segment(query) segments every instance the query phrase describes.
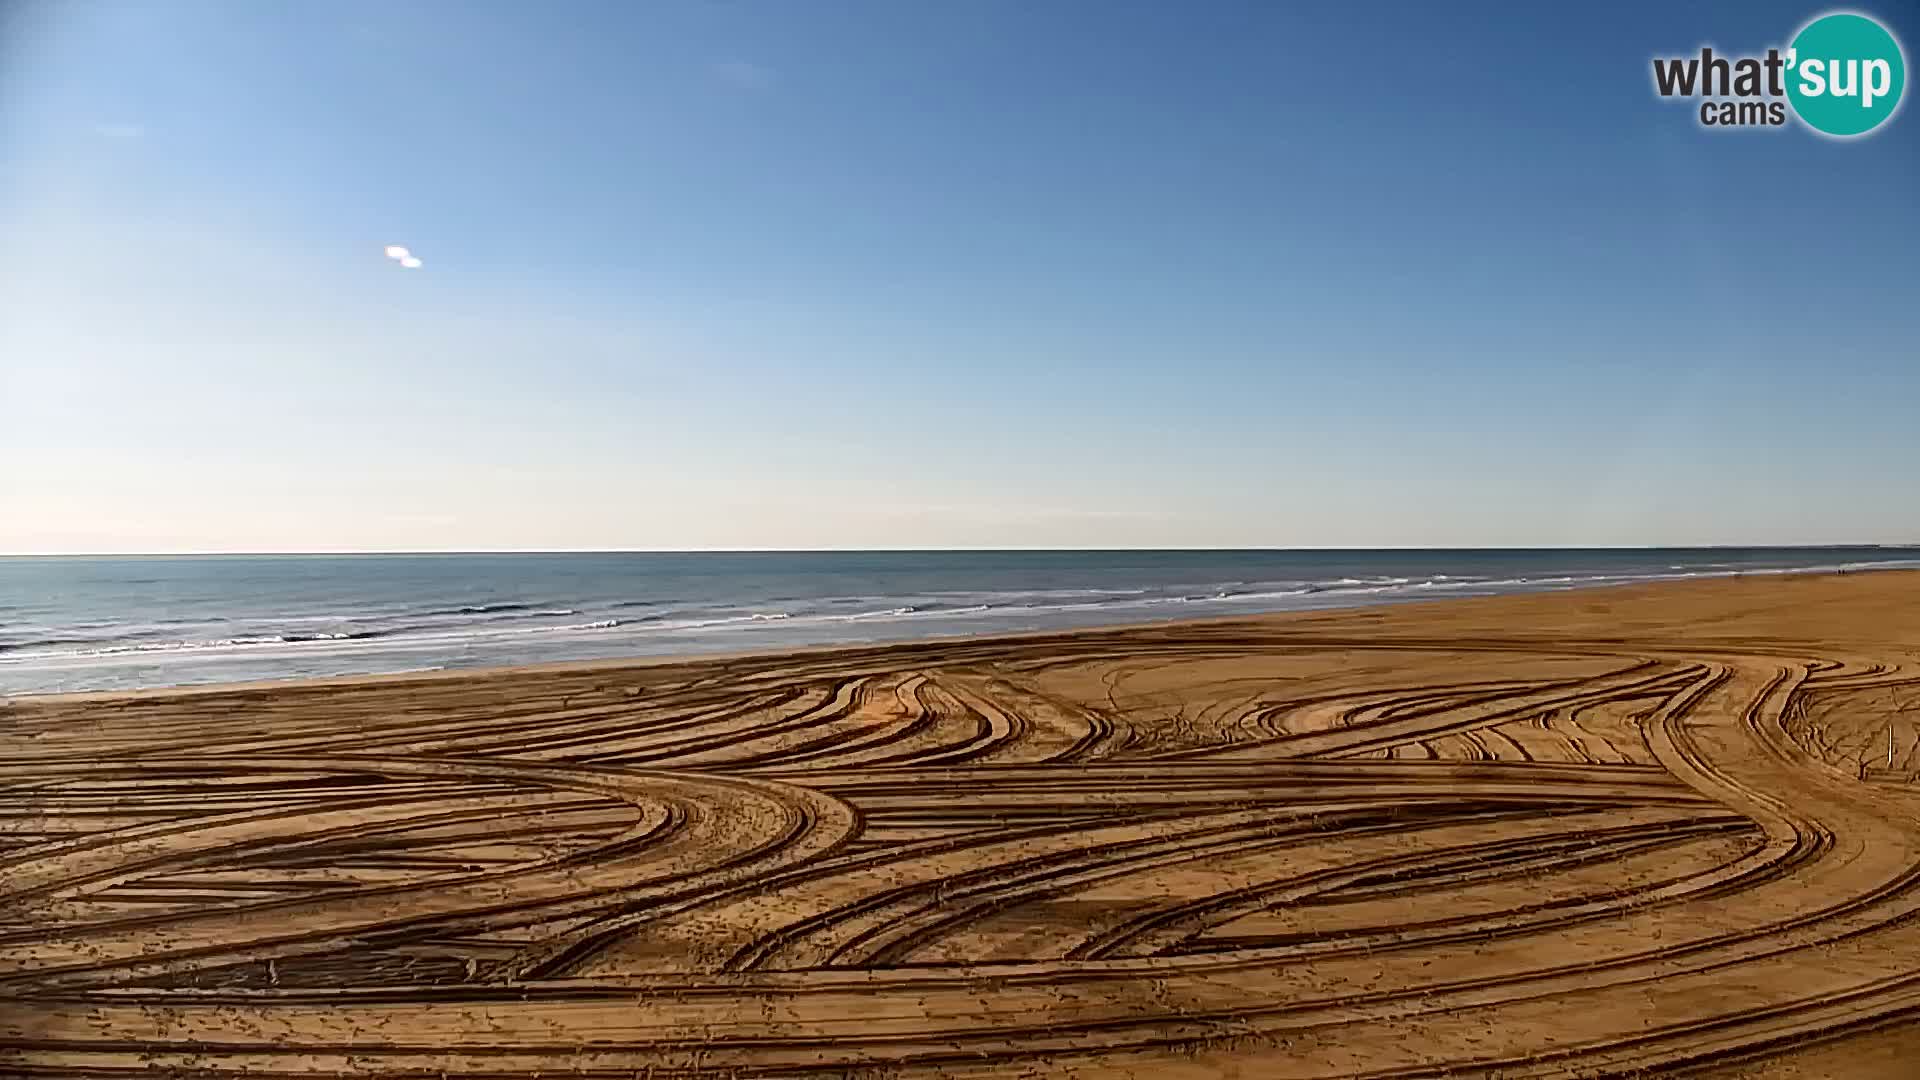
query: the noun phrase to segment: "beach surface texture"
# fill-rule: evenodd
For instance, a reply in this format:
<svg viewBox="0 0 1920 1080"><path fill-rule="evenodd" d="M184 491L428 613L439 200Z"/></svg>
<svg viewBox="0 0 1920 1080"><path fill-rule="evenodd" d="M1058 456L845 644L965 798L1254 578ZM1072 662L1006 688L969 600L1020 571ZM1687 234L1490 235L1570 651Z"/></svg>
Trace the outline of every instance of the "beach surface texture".
<svg viewBox="0 0 1920 1080"><path fill-rule="evenodd" d="M399 1078L766 1076L1584 1077L1664 1075L1913 1078L1920 1043L1920 572L1865 572L1714 579L1260 617L759 654L12 699L0 704L0 1074L7 1077L340 1076Z"/></svg>

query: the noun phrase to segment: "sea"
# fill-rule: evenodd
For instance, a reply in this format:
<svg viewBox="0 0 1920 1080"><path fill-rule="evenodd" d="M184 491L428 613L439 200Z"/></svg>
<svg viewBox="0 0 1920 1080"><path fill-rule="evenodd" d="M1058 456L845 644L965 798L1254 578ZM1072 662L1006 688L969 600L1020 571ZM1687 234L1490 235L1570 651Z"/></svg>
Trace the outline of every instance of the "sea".
<svg viewBox="0 0 1920 1080"><path fill-rule="evenodd" d="M0 557L0 694L12 695L459 668L584 659L711 653L1123 624L1718 576L1920 566L1920 547L1727 548L1616 549L938 551Z"/></svg>

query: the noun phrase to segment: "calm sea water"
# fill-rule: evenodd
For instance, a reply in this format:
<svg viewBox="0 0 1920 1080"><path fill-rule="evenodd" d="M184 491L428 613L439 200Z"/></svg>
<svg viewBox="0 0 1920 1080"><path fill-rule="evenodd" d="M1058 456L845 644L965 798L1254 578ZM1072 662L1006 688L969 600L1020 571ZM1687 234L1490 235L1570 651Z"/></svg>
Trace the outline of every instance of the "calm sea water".
<svg viewBox="0 0 1920 1080"><path fill-rule="evenodd" d="M1740 573L1920 565L1920 548L1591 549L1587 550L879 552L855 553L628 553L314 556L0 557L0 693L30 693L510 664L555 660L726 651L1137 622Z"/></svg>

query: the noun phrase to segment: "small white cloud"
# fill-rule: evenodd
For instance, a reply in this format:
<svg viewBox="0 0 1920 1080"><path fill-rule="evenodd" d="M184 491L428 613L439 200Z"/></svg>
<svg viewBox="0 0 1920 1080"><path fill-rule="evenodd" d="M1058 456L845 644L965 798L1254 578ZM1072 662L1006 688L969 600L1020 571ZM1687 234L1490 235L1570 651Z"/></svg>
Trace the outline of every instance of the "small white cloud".
<svg viewBox="0 0 1920 1080"><path fill-rule="evenodd" d="M95 129L96 133L104 138L123 139L136 139L144 136L146 130L142 125L120 122L96 124Z"/></svg>
<svg viewBox="0 0 1920 1080"><path fill-rule="evenodd" d="M740 90L761 90L772 86L777 79L777 74L770 68L744 60L735 59L716 63L712 69L715 77L724 84Z"/></svg>
<svg viewBox="0 0 1920 1080"><path fill-rule="evenodd" d="M399 245L389 245L384 248L384 253L387 258L398 260L404 259L410 256L410 251L407 247Z"/></svg>
<svg viewBox="0 0 1920 1080"><path fill-rule="evenodd" d="M401 266L405 268L412 269L420 268L423 265L421 260L415 257L409 255L401 258L399 261Z"/></svg>

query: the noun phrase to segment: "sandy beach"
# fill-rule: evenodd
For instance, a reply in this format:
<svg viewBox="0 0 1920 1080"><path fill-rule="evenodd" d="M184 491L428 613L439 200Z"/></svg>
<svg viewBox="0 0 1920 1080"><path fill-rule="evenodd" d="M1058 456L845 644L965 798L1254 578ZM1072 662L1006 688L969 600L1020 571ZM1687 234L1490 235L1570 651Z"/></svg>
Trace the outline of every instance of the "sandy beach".
<svg viewBox="0 0 1920 1080"><path fill-rule="evenodd" d="M1745 577L1124 628L744 656L16 699L0 704L0 1073L10 1077L226 1076L505 1077L830 1076L1913 1077L1920 1037L1920 572Z"/></svg>

